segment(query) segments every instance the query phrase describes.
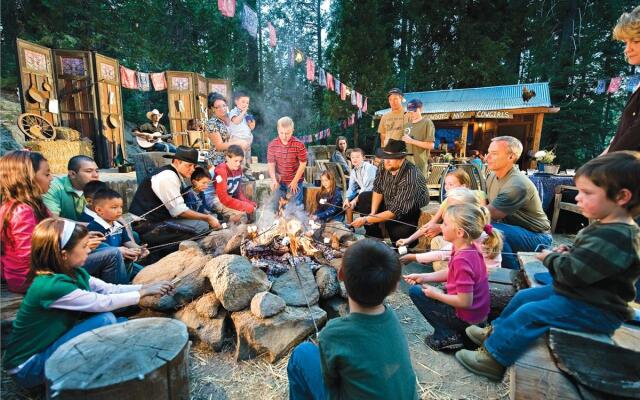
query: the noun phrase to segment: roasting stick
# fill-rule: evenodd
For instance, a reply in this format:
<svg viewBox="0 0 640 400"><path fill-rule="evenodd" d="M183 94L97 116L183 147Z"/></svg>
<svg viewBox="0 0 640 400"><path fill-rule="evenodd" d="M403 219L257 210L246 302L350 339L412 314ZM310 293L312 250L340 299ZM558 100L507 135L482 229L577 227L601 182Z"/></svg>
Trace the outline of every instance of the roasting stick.
<svg viewBox="0 0 640 400"><path fill-rule="evenodd" d="M418 226L402 221L390 218L385 218L381 217L371 214L364 214L365 217L370 216L374 218L379 218L386 221L390 221L402 224L413 227L417 229L419 227ZM327 205L328 205L335 208L343 209L343 208L330 203L328 203L326 199L320 199L320 204Z"/></svg>

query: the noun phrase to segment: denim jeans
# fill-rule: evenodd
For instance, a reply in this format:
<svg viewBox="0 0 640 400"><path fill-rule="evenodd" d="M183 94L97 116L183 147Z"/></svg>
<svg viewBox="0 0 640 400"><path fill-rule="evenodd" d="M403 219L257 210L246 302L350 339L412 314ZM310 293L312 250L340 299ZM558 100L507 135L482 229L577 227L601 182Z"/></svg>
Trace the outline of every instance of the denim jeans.
<svg viewBox="0 0 640 400"><path fill-rule="evenodd" d="M278 210L278 199L285 198L287 194L290 190L288 184L280 183L280 184L276 192L275 203L275 209ZM303 206L303 186L302 182L298 182L298 193L295 195L292 194L292 200L295 200L296 205Z"/></svg>
<svg viewBox="0 0 640 400"><path fill-rule="evenodd" d="M564 329L597 333L611 334L624 322L611 313L590 304L564 296L555 292L552 285L520 290L509 303L500 316L492 322L493 330L488 339L484 342L484 346L497 362L506 367L512 365L527 349L531 343L544 334L552 327Z"/></svg>
<svg viewBox="0 0 640 400"><path fill-rule="evenodd" d="M117 320L113 313L109 312L97 314L77 324L43 351L32 357L16 374L12 376L18 384L25 388L31 388L40 385L44 383L44 373L45 363L51 356L61 345L82 334L91 330L120 322L122 319Z"/></svg>
<svg viewBox="0 0 640 400"><path fill-rule="evenodd" d="M89 274L98 278L108 283L117 284L126 284L130 282L124 259L118 248L102 243L93 251L89 255L83 267Z"/></svg>
<svg viewBox="0 0 640 400"><path fill-rule="evenodd" d="M287 370L289 385L289 400L323 400L327 399L326 389L322 377L320 355L318 346L308 341L297 346L293 351L291 355L287 366Z"/></svg>
<svg viewBox="0 0 640 400"><path fill-rule="evenodd" d="M455 308L449 305L428 297L422 291L420 285L413 285L409 291L409 295L414 304L429 323L434 329L434 338L439 340L455 336L463 335L465 328L470 325L456 316Z"/></svg>
<svg viewBox="0 0 640 400"><path fill-rule="evenodd" d="M531 252L535 251L538 245L542 244L546 246L550 246L552 242L552 236L548 233L541 233L533 232L519 226L502 223L493 223L493 228L500 230L503 234L504 242L502 252L502 268L519 269L519 264L516 256L508 253L527 252Z"/></svg>
<svg viewBox="0 0 640 400"><path fill-rule="evenodd" d="M177 149L176 149L175 145L172 144L167 142L158 142L153 144L153 146L147 151L154 151L167 152L176 153Z"/></svg>

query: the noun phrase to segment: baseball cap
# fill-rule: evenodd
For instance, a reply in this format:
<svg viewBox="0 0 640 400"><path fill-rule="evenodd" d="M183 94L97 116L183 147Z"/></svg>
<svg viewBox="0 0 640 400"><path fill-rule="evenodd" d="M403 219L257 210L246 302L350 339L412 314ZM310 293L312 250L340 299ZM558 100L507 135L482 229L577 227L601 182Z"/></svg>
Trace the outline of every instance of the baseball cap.
<svg viewBox="0 0 640 400"><path fill-rule="evenodd" d="M422 108L422 104L423 105L421 101L417 99L412 99L414 100L409 101L407 105L407 111L415 111L419 108Z"/></svg>

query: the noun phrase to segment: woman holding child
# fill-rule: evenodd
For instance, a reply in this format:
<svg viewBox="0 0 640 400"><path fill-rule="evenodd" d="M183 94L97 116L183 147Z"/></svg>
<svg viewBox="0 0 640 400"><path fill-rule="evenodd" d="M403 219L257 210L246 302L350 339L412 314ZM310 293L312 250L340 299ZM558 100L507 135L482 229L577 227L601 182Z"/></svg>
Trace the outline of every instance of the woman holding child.
<svg viewBox="0 0 640 400"><path fill-rule="evenodd" d="M30 388L44 383L44 363L62 344L87 331L119 322L110 311L137 304L143 296L169 294L174 289L169 282L161 282L145 285L113 285L91 276L81 267L85 262L90 251L88 233L85 227L72 221L55 218L47 218L36 226L33 232L30 269L28 278L32 283L23 300L13 325L11 333L7 340L7 350L3 357L3 365L11 376L23 387Z"/></svg>
<svg viewBox="0 0 640 400"><path fill-rule="evenodd" d="M9 290L13 292L25 293L28 287L26 280L29 268L29 260L31 252L31 235L36 225L44 219L50 216L49 212L44 203L42 197L48 190L53 177L50 172L47 160L39 152L15 151L7 154L0 158L0 191L2 198L2 203L0 207L0 217L2 221L1 243L2 249L0 257L2 268L2 278L6 280Z"/></svg>

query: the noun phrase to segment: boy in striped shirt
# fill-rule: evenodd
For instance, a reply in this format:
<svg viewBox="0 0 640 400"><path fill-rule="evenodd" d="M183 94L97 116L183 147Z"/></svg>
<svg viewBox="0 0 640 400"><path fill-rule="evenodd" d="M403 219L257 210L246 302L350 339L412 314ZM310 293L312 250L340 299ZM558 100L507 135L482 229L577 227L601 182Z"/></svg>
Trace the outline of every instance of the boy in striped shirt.
<svg viewBox="0 0 640 400"><path fill-rule="evenodd" d="M299 140L292 136L294 131L294 121L289 117L285 116L278 120L277 125L278 137L269 143L267 153L268 169L271 180L271 191L277 194L276 201L287 196L290 192L297 205L302 206L303 202L302 189L302 179L307 163L307 152L304 144Z"/></svg>

